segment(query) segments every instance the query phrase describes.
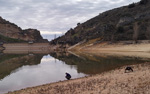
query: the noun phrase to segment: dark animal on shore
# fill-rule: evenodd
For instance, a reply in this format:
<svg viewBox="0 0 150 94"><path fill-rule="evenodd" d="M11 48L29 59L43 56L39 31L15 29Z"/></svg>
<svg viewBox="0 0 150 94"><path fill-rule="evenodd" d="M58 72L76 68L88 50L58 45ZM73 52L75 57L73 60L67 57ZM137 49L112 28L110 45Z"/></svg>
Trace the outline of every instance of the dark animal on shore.
<svg viewBox="0 0 150 94"><path fill-rule="evenodd" d="M66 73L66 76L65 76L67 80L70 80L71 79L71 75L68 73Z"/></svg>
<svg viewBox="0 0 150 94"><path fill-rule="evenodd" d="M125 70L125 74L128 70L128 72L133 72L133 71L132 67L126 67Z"/></svg>

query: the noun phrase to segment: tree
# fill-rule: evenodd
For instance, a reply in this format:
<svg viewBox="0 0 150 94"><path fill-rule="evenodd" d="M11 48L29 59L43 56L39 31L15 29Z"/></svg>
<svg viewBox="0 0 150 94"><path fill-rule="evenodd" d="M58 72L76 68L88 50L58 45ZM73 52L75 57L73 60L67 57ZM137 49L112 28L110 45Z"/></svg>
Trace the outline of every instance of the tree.
<svg viewBox="0 0 150 94"><path fill-rule="evenodd" d="M137 22L136 22L134 26L134 30L133 39L135 42L136 44L138 42L139 30L139 26Z"/></svg>
<svg viewBox="0 0 150 94"><path fill-rule="evenodd" d="M141 0L139 4L142 5L143 4L147 4L148 0Z"/></svg>
<svg viewBox="0 0 150 94"><path fill-rule="evenodd" d="M117 28L117 32L119 33L123 33L124 31L124 27L120 26Z"/></svg>
<svg viewBox="0 0 150 94"><path fill-rule="evenodd" d="M77 23L77 26L81 25L79 24L81 23Z"/></svg>
<svg viewBox="0 0 150 94"><path fill-rule="evenodd" d="M132 8L135 7L135 3L133 3L129 5L128 8Z"/></svg>

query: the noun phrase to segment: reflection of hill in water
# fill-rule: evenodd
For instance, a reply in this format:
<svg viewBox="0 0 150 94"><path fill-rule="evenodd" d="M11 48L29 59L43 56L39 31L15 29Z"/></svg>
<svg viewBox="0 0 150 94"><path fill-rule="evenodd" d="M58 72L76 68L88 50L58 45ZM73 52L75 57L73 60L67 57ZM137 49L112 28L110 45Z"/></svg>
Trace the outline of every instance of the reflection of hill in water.
<svg viewBox="0 0 150 94"><path fill-rule="evenodd" d="M12 55L8 54L10 55L3 54L1 55L0 56L0 79L2 79L8 75L10 75L12 72L20 67L22 67L24 65L35 65L40 63L43 56L44 55L14 55L10 54Z"/></svg>
<svg viewBox="0 0 150 94"><path fill-rule="evenodd" d="M82 57L73 56L75 55L67 54L67 55L63 53L51 53L50 55L64 62L69 65L77 65L77 70L80 74L80 72L87 74L95 74L110 70L117 68L122 66L135 64L147 62L145 60L141 60L140 58L122 57L108 56L107 57L101 56L91 55L85 54L79 55Z"/></svg>

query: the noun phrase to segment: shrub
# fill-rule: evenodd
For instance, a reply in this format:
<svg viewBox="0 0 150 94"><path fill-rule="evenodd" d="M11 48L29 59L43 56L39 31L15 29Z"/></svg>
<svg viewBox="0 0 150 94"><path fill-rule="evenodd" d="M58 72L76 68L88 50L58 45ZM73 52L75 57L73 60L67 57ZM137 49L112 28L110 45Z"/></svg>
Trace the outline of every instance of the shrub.
<svg viewBox="0 0 150 94"><path fill-rule="evenodd" d="M121 17L132 17L132 14L130 13L124 13L126 14L121 14Z"/></svg>
<svg viewBox="0 0 150 94"><path fill-rule="evenodd" d="M79 24L81 23L77 23L77 26L81 25Z"/></svg>
<svg viewBox="0 0 150 94"><path fill-rule="evenodd" d="M75 33L75 31L73 29L71 32L71 35L74 35Z"/></svg>
<svg viewBox="0 0 150 94"><path fill-rule="evenodd" d="M120 25L117 29L118 34L119 33L123 33L124 32L124 28L121 26Z"/></svg>
<svg viewBox="0 0 150 94"><path fill-rule="evenodd" d="M5 42L12 43L16 42L17 43L26 42L28 42L20 39L18 39L11 38L1 35L0 35L0 40Z"/></svg>
<svg viewBox="0 0 150 94"><path fill-rule="evenodd" d="M139 4L142 5L143 4L147 4L148 0L141 0Z"/></svg>
<svg viewBox="0 0 150 94"><path fill-rule="evenodd" d="M135 7L135 3L133 3L129 5L128 8L132 8Z"/></svg>

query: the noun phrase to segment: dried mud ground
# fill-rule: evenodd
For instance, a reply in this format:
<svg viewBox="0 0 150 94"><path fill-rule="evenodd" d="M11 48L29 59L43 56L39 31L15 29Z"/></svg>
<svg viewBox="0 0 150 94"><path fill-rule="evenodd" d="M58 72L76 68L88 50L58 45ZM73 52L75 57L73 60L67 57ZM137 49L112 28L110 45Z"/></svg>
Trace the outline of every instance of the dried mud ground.
<svg viewBox="0 0 150 94"><path fill-rule="evenodd" d="M7 93L10 94L150 94L150 62L145 62L145 63L134 65L132 65L134 72L124 73L124 71L125 67L123 67L110 71L100 74L87 77L80 78L71 80L53 83L39 86L35 87L28 88L17 91Z"/></svg>

